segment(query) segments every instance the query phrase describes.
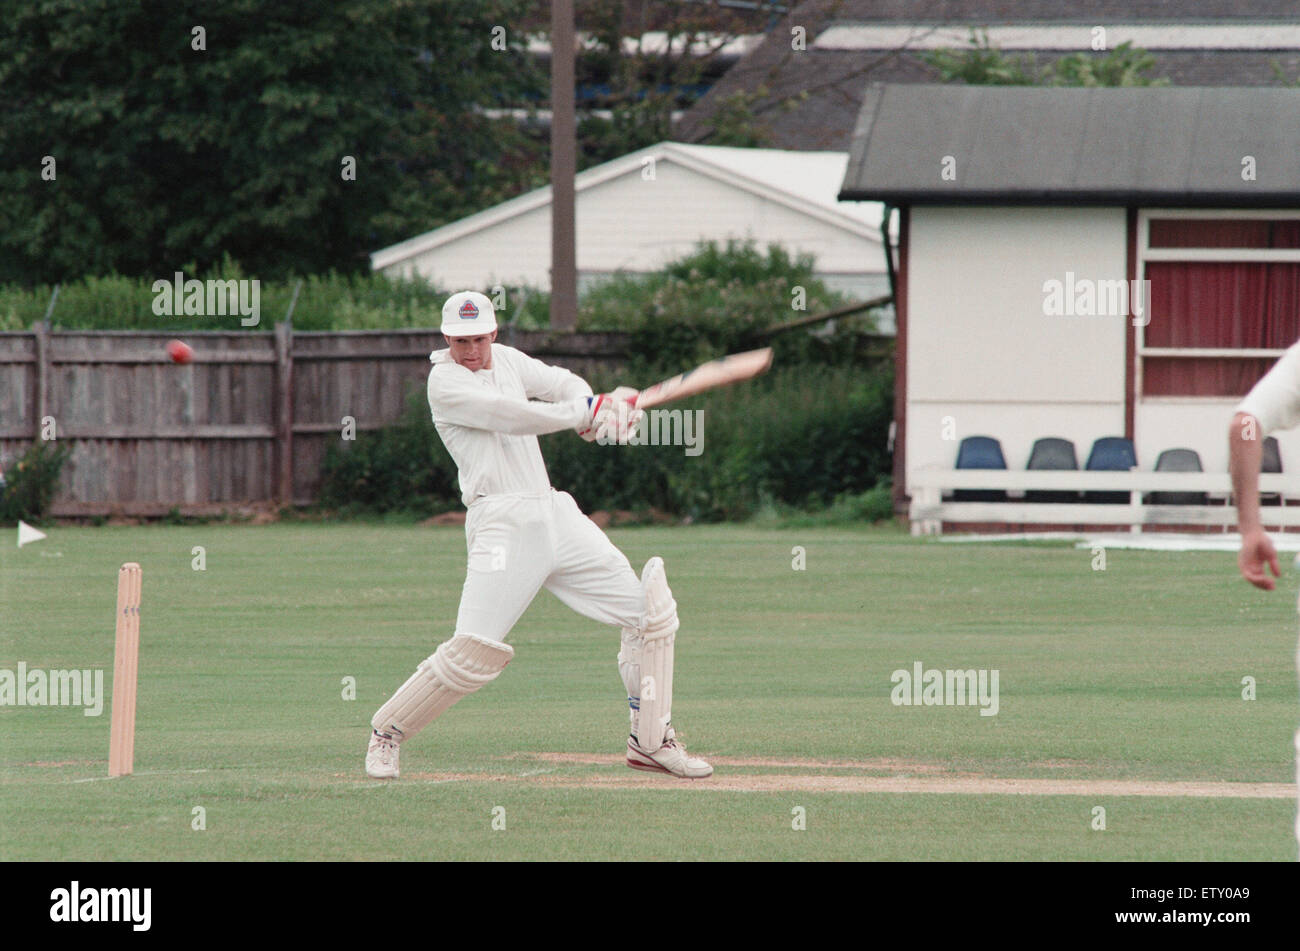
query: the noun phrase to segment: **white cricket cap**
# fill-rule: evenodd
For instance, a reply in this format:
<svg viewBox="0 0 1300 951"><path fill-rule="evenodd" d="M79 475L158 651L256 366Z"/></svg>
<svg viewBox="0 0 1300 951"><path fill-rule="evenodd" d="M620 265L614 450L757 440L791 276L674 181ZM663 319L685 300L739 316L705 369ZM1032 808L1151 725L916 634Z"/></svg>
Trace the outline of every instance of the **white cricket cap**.
<svg viewBox="0 0 1300 951"><path fill-rule="evenodd" d="M491 333L497 329L494 307L489 298L479 292L469 291L462 291L450 296L443 306L442 313L441 333L448 336L471 336Z"/></svg>

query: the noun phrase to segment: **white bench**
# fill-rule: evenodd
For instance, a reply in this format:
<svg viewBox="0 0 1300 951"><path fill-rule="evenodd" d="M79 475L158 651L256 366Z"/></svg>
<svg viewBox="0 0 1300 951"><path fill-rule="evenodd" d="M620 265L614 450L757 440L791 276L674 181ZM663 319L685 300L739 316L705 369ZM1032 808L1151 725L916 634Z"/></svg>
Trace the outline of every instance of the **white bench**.
<svg viewBox="0 0 1300 951"><path fill-rule="evenodd" d="M912 534L940 534L943 522L1028 524L1128 525L1133 533L1152 525L1213 526L1228 529L1236 526L1237 510L1231 499L1231 477L1226 473L1190 473L1141 471L983 470L924 467L911 471L906 487L911 496L909 512ZM945 501L943 495L958 490L1004 490L1013 495L1028 491L1129 492L1130 504L1054 503L1031 503L1011 498L1004 502L967 502ZM1263 495L1280 495L1282 504L1262 507L1262 522L1267 527L1300 527L1300 505L1285 495L1288 488L1294 488L1295 479L1285 474L1263 474L1258 482ZM1207 505L1147 505L1141 499L1148 492L1204 492L1210 497Z"/></svg>

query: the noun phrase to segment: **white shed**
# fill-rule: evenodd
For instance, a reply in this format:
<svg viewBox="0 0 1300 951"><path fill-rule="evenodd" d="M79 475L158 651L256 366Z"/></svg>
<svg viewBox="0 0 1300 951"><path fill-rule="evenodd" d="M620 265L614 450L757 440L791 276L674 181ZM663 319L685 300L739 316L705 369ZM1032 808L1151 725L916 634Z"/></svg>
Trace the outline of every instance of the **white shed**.
<svg viewBox="0 0 1300 951"><path fill-rule="evenodd" d="M651 272L692 251L700 240L752 239L760 248L779 243L792 253L814 254L818 276L830 287L862 300L890 293L881 233L882 203L841 202L836 198L847 169L847 152L805 152L692 145L664 141L576 175L576 249L579 289L602 277L620 273ZM393 276L420 277L446 288L489 288L498 284L548 288L551 253L551 190L548 186L371 254L371 269Z"/></svg>
<svg viewBox="0 0 1300 951"><path fill-rule="evenodd" d="M1023 469L1038 438L1064 438L1076 444L1080 469L1098 437L1126 437L1135 447L1139 470L1150 471L1163 450L1195 450L1208 474L1226 472L1227 428L1234 405L1300 335L1300 138L1294 118L1300 108L1300 90L1244 88L1061 88L888 85L868 87L842 194L845 199L884 200L901 211L896 374L894 488L899 502L920 468L952 468L961 438L982 434L1000 440L1008 469ZM1283 472L1300 471L1300 429L1278 434Z"/></svg>

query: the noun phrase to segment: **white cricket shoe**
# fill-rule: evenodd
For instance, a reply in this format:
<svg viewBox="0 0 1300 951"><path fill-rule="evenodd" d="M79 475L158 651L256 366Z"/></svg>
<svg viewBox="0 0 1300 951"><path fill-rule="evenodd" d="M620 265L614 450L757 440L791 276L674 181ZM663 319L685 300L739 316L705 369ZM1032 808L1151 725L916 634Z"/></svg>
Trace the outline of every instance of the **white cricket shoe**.
<svg viewBox="0 0 1300 951"><path fill-rule="evenodd" d="M399 745L397 740L377 732L372 729L372 733L367 751L365 762L365 771L369 777L379 779L396 779L399 775Z"/></svg>
<svg viewBox="0 0 1300 951"><path fill-rule="evenodd" d="M635 769L669 774L681 778L695 779L709 777L713 772L713 768L708 762L700 758L689 756L681 745L676 741L674 732L670 726L665 743L656 751L651 752L644 749L637 744L634 737L629 737L627 751L627 765Z"/></svg>

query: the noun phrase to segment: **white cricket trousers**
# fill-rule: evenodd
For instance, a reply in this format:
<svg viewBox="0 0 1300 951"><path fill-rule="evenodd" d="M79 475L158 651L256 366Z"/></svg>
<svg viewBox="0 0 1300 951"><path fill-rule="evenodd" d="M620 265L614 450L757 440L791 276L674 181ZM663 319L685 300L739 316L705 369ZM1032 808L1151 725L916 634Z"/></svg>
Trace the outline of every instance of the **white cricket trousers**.
<svg viewBox="0 0 1300 951"><path fill-rule="evenodd" d="M578 613L601 623L639 629L643 623L645 607L642 586L626 557L580 509L569 494L552 489L546 495L490 495L470 505L466 523L468 566L456 623L456 633L469 633L503 642L541 588L545 588Z"/></svg>

